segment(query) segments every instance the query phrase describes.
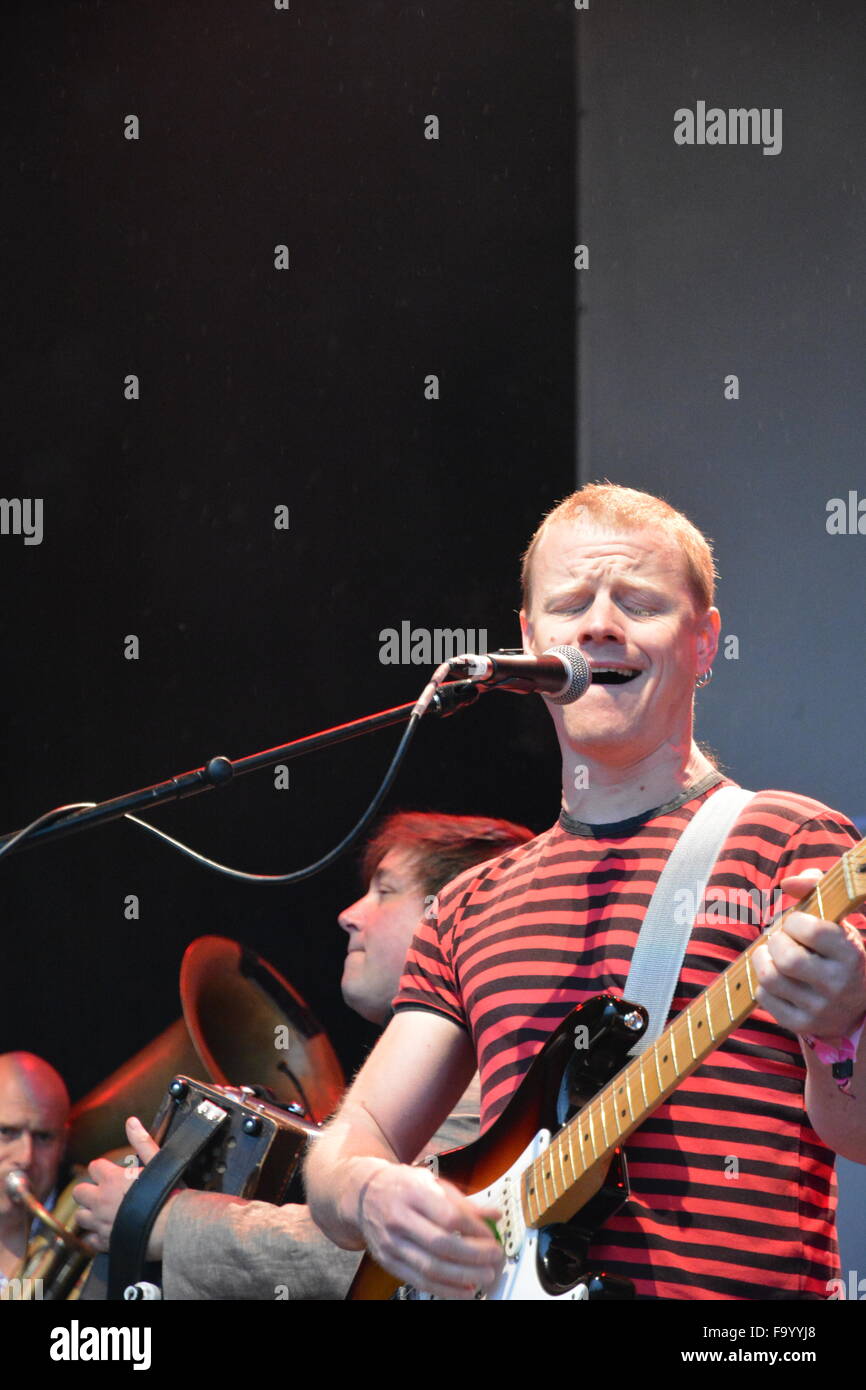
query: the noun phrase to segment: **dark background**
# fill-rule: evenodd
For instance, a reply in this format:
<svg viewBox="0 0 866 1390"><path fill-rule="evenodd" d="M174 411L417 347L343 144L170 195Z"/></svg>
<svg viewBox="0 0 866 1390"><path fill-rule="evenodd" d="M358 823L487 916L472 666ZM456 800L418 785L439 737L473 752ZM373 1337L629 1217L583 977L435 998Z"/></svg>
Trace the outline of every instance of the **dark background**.
<svg viewBox="0 0 866 1390"><path fill-rule="evenodd" d="M219 0L207 6L152 4L18 6L2 130L14 196L8 238L11 370L4 383L8 449L3 495L45 498L44 543L0 537L13 603L3 605L8 748L0 825L12 829L59 802L105 798L199 764L218 752L234 758L417 696L430 668L381 664L379 631L398 626L486 629L491 647L517 642L517 558L543 510L573 487L575 345L572 259L574 166L573 15L563 3L540 15L521 4L456 5L294 5L289 13ZM80 1095L177 1016L179 959L191 938L207 932L235 937L273 962L306 997L351 1069L373 1036L338 994L344 941L334 917L358 893L354 859L297 888L251 887L213 876L129 825L117 825L4 863L7 949L0 1047L32 1047L57 1064ZM398 741L396 732L293 763L286 791L266 771L152 818L211 856L252 871L285 872L320 856L363 811ZM422 729L388 804L504 815L543 829L559 804L555 742L538 702L500 695L444 724ZM141 400L124 400L123 378L140 374ZM274 531L275 505L290 506L290 531ZM424 400L426 374L440 375L440 400ZM141 121L138 143L122 138L127 113ZM424 117L440 116L440 141L424 139ZM140 920L124 920L124 898L140 895ZM290 270L274 269L276 244L289 245ZM126 635L139 635L140 660L124 659Z"/></svg>
<svg viewBox="0 0 866 1390"><path fill-rule="evenodd" d="M381 665L379 630L393 626L487 629L490 647L516 642L517 558L543 511L579 481L604 477L664 494L717 541L724 631L740 644L699 697L698 733L746 785L791 787L866 816L860 729L865 535L828 536L826 501L865 486L864 438L864 22L859 4L607 0L579 13L568 3L306 4L138 4L9 6L1 142L7 177L3 495L45 498L43 545L1 536L6 767L0 821L9 830L60 801L103 798L225 754L235 757L416 695L426 668ZM0 1047L31 1047L58 1064L79 1095L178 1015L177 970L186 944L206 931L234 937L264 954L305 994L350 1070L373 1036L341 1003L338 910L357 895L353 861L295 889L245 887L208 874L129 826L113 826L2 866L6 944ZM397 740L393 731L292 765L290 790L277 792L267 772L152 818L212 856L247 869L280 872L319 856L362 811ZM544 829L558 808L558 759L544 713L533 700L493 695L454 721L422 729L389 804L499 814ZM673 111L696 103L783 108L783 152L674 145ZM863 1262L862 1197L843 1219L849 1267ZM140 374L141 400L123 400L123 377ZM576 241L590 245L590 270L572 268ZM140 921L124 921L124 896L140 895ZM424 400L424 376L440 375L441 400ZM273 508L290 506L291 530L274 531ZM739 374L740 400L724 400L723 377ZM141 119L139 142L122 138L127 113ZM274 270L276 244L289 245L291 270ZM429 113L442 122L439 142L422 138ZM140 660L123 659L128 633L141 640Z"/></svg>

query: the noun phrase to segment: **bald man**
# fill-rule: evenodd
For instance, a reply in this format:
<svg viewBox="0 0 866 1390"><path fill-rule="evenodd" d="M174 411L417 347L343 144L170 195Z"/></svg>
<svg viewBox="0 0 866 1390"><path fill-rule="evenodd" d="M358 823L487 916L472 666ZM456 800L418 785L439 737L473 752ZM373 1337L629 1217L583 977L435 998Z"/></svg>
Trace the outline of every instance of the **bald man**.
<svg viewBox="0 0 866 1390"><path fill-rule="evenodd" d="M30 1212L14 1201L5 1191L8 1173L17 1170L25 1175L35 1196L44 1204L53 1196L65 1145L70 1104L67 1089L59 1073L46 1061L28 1052L13 1052L0 1055L0 1289L16 1275L26 1254L31 1228Z"/></svg>

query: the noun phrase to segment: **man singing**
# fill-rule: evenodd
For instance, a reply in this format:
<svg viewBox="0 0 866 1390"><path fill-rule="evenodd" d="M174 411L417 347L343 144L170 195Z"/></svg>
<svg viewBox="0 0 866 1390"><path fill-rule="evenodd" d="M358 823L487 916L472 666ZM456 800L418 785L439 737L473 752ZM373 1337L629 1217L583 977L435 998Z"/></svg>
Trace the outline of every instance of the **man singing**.
<svg viewBox="0 0 866 1390"><path fill-rule="evenodd" d="M521 625L525 650L537 654L557 645L579 646L593 669L593 685L577 703L550 707L562 753L562 810L555 826L512 854L462 875L439 896L437 916L419 928L389 1025L306 1167L311 1213L331 1239L348 1249L365 1246L394 1277L442 1298L467 1299L494 1288L504 1261L492 1209L476 1206L452 1186L410 1165L478 1067L482 1086L482 1128L499 1116L547 1037L572 1007L603 991L621 994L652 892L678 838L701 806L728 782L693 739L694 691L709 679L720 627L710 546L689 520L656 497L606 483L587 486L555 508L539 527L524 557ZM685 1299L823 1298L837 1269L833 1151L866 1162L866 1057L855 1061L853 1083L837 1081L829 1062L856 1052L866 1009L866 958L859 915L839 925L796 911L754 952L758 1007L629 1139L630 1200L597 1231L589 1252L590 1265L631 1280L638 1297ZM742 811L716 859L705 897L788 905L803 897L857 837L846 818L800 794L764 790ZM697 912L670 1012L676 1015L761 935L765 921Z"/></svg>

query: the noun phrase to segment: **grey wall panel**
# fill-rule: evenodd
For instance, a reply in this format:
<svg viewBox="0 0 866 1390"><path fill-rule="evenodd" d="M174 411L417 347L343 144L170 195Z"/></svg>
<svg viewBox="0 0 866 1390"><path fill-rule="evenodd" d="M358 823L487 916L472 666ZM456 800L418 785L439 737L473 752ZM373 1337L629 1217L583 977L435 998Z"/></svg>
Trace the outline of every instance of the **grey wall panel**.
<svg viewBox="0 0 866 1390"><path fill-rule="evenodd" d="M866 534L828 534L828 500L854 492L866 511L864 364L866 360L864 173L866 22L857 4L680 3L664 7L612 0L582 13L578 36L580 174L577 240L589 245L590 269L575 272L580 306L578 478L609 478L661 494L686 511L716 542L724 633L739 638L739 657L717 661L714 682L698 696L698 734L745 785L795 788L856 816L866 811L866 765L862 736L866 658ZM676 145L674 112L706 106L781 109L782 150L770 156L754 145ZM843 1267L866 1271L866 1168L843 1163ZM729 372L739 376L739 400L725 400L723 382Z"/></svg>

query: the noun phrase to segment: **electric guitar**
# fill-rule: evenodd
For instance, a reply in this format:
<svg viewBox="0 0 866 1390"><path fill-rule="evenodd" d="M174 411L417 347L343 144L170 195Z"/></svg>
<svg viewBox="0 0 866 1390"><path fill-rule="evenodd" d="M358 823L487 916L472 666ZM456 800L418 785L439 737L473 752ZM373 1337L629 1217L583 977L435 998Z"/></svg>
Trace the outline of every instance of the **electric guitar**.
<svg viewBox="0 0 866 1390"><path fill-rule="evenodd" d="M792 910L835 922L866 902L866 838L846 852L809 895L780 916L636 1058L626 1056L647 1029L647 1013L642 1007L603 993L576 1007L558 1026L533 1061L523 1081L493 1125L474 1143L427 1160L436 1172L481 1205L497 1205L504 1215L496 1228L507 1260L499 1280L485 1300L579 1300L632 1297L631 1283L587 1267L586 1253L597 1229L627 1201L629 1189L623 1143L748 1016L755 1006L756 980L751 961L757 946L780 928ZM351 1300L432 1297L409 1290L396 1294L400 1283L366 1255L347 1296Z"/></svg>

